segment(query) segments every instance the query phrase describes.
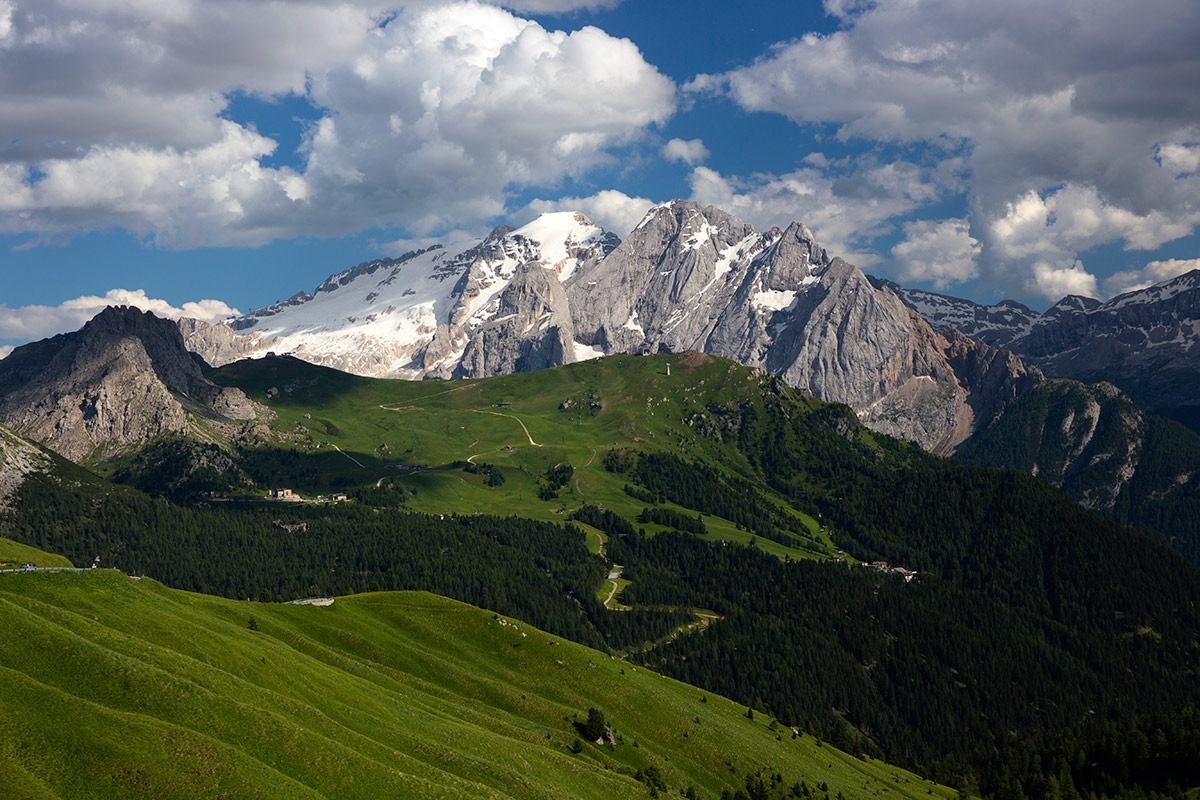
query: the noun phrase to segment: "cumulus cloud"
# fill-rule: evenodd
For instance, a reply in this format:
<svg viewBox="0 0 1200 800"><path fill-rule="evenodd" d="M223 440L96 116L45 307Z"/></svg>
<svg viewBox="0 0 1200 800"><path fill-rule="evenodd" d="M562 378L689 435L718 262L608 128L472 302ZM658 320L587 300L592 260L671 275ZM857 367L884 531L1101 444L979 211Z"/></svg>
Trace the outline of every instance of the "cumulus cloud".
<svg viewBox="0 0 1200 800"><path fill-rule="evenodd" d="M665 144L661 151L668 160L684 163L690 166L704 161L709 157L709 152L701 139L684 140L679 138L673 138Z"/></svg>
<svg viewBox="0 0 1200 800"><path fill-rule="evenodd" d="M1095 298L1100 296L1095 276L1086 271L1079 261L1069 266L1058 266L1040 261L1033 264L1031 275L1027 280L1027 288L1030 292L1052 300L1057 300L1067 295L1078 295Z"/></svg>
<svg viewBox="0 0 1200 800"><path fill-rule="evenodd" d="M799 124L833 124L841 138L963 148L966 153L971 231L992 229L1033 194L1043 201L1060 192L1089 201L1068 224L1042 225L1061 239L1052 246L1078 254L1075 243L1124 240L1127 247L1144 248L1191 233L1200 221L1193 198L1200 196L1200 125L1200 97L1193 88L1200 83L1200 6L1190 0L1151 0L1138 4L1064 0L1054 3L1027 0L983 5L952 0L875 0L826 0L826 11L839 19L840 29L828 35L811 34L779 45L753 64L721 75L700 75L683 88L694 93L723 93L748 110L780 112ZM981 267L998 283L1013 269L1009 285L1053 285L1032 241L1023 243L1032 255L1013 261L992 250L995 240L982 236ZM1072 260L1053 268L1074 276Z"/></svg>
<svg viewBox="0 0 1200 800"><path fill-rule="evenodd" d="M1146 288L1160 282L1166 281L1195 270L1200 270L1200 259L1169 259L1148 262L1142 269L1119 271L1104 280L1104 289L1107 296L1112 297L1121 294Z"/></svg>
<svg viewBox="0 0 1200 800"><path fill-rule="evenodd" d="M649 199L630 196L615 190L605 190L587 197L565 197L554 200L535 199L515 216L522 222L531 220L541 213L560 211L579 211L605 230L624 238L640 222L655 203Z"/></svg>
<svg viewBox="0 0 1200 800"><path fill-rule="evenodd" d="M0 339L36 340L62 333L76 330L106 307L123 305L135 307L169 319L190 317L210 322L214 322L241 313L221 301L208 299L184 303L177 308L164 300L149 297L143 290L112 289L102 296L82 296L65 301L57 306L32 305L10 308L0 304Z"/></svg>
<svg viewBox="0 0 1200 800"><path fill-rule="evenodd" d="M964 217L939 221L912 221L904 224L905 239L891 249L891 254L899 269L899 276L902 280L929 281L939 290L978 276L977 262L981 249L980 243L970 235L968 223Z"/></svg>
<svg viewBox="0 0 1200 800"><path fill-rule="evenodd" d="M571 33L547 30L496 5L475 2L386 4L369 0L320 0L291 4L230 0L177 0L171 3L78 3L71 0L3 0L10 13L0 55L0 113L8 142L0 146L0 231L47 237L120 226L167 246L263 243L280 236L344 234L374 225L399 224L418 235L455 223L468 225L502 213L509 190L585 174L675 112L675 84L646 62L634 44L589 26ZM251 128L222 117L233 90L266 99L294 95L306 98L322 115L306 132L296 169L264 164L277 145ZM538 11L563 11L614 4L565 0L529 0L503 4Z"/></svg>
<svg viewBox="0 0 1200 800"><path fill-rule="evenodd" d="M952 158L930 168L900 160L884 163L871 157L831 160L818 153L807 157L805 167L783 175L727 176L707 167L696 167L690 177L692 200L722 208L762 228L798 221L805 223L824 247L863 268L879 261L868 245L877 237L893 230L895 219L958 189L960 161Z"/></svg>

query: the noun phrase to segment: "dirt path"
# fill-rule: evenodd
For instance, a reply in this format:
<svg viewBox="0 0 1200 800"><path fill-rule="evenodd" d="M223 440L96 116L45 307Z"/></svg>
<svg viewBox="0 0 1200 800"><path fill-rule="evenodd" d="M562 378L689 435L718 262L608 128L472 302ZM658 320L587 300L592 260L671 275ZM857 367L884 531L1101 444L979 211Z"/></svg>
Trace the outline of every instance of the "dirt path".
<svg viewBox="0 0 1200 800"><path fill-rule="evenodd" d="M618 610L610 607L610 604L613 600L618 589L619 581L621 574L621 569L614 565L614 570L610 572L607 579L611 584L611 588L608 596L603 603L604 607L609 610Z"/></svg>
<svg viewBox="0 0 1200 800"><path fill-rule="evenodd" d="M346 457L361 468L365 468L365 466L358 461L340 448L335 444L330 444L333 448Z"/></svg>
<svg viewBox="0 0 1200 800"><path fill-rule="evenodd" d="M597 450L595 448L591 448L591 456L588 460L583 466L586 467L590 466L593 462L597 454Z"/></svg>
<svg viewBox="0 0 1200 800"><path fill-rule="evenodd" d="M490 414L498 416L507 417L516 420L523 430L528 439L529 443L533 446L542 447L543 445L534 441L524 422L514 415L491 411L473 410L474 413L479 413Z"/></svg>

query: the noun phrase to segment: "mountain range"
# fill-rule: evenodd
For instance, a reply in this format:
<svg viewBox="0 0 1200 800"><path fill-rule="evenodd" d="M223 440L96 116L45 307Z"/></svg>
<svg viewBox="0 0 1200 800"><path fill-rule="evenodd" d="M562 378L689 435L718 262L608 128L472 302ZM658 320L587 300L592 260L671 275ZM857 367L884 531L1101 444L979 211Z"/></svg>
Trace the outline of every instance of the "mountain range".
<svg viewBox="0 0 1200 800"><path fill-rule="evenodd" d="M1121 295L1106 302L1075 295L1066 296L1042 314L1010 299L988 307L968 300L902 287L890 281L873 279L875 285L892 291L938 330L956 329L972 338L1010 351L1051 377L1075 379L1087 383L1105 381L1120 387L1142 408L1195 423L1200 406L1200 270L1194 270L1170 280Z"/></svg>
<svg viewBox="0 0 1200 800"><path fill-rule="evenodd" d="M576 213L545 214L521 229L498 228L482 240L441 245L389 259L368 262L330 277L311 293L303 293L217 326L190 320L180 322L188 347L216 367L242 357L284 353L364 376L414 378L481 377L546 368L614 353L701 351L781 375L790 384L824 400L847 403L875 429L910 439L935 452L949 452L1041 376L1007 353L951 331L937 332L888 288L875 288L859 269L822 249L802 223L762 232L721 210L679 200L654 207L623 242Z"/></svg>
<svg viewBox="0 0 1200 800"><path fill-rule="evenodd" d="M77 331L19 347L0 363L0 536L4 563L55 563L32 548L151 575L172 587L270 603L294 597L418 588L465 601L600 651L570 651L578 662L612 656L606 674L650 668L741 703L781 760L728 759L717 774L701 771L686 732L667 747L571 740L575 708L537 708L538 736L516 747L593 786L574 758L590 758L635 795L741 786L753 798L821 797L771 774L805 768L835 783L821 746L922 766L966 796L1059 800L1029 755L1010 757L1035 731L1080 742L1054 779L1089 798L1131 785L1175 798L1173 786L1194 787L1195 665L1200 549L1200 434L1139 407L1126 386L1178 349L1169 409L1186 408L1195 275L1102 304L1069 297L1042 316L1011 301L990 308L877 281L821 248L803 224L761 233L722 211L679 201L656 207L623 242L576 214L549 214L524 227L359 265L285 301L217 326L110 307ZM193 600L118 576L47 581L25 574L0 599L23 623L0 634L0 658L9 669L0 723L20 732L5 771L48 787L68 784L36 756L46 736L91 753L113 724L51 723L24 701L64 675L58 655L31 662L23 640L75 642L47 621L94 601L134 610L102 636L175 663L187 637L141 636L143 618L198 619L230 645L232 677L284 656L263 634L282 625L293 649L315 630L284 606L241 619L235 603ZM294 749L286 737L258 746L220 720L242 716L241 690L206 696L212 715L180 714L172 703L119 729L146 772L109 771L114 796L147 779L170 786L186 754L162 754L137 730L164 726L251 756L228 780L256 785L260 758L313 786L326 786L327 769L315 769L323 739ZM453 765L467 757L487 796L544 796L490 770L507 761L475 750L514 729L444 720L461 745L433 758L407 730L308 695L304 713L405 740L381 759L416 758L434 782L415 794L437 795L462 777ZM347 625L365 624L350 645L371 658L331 670L290 654L287 662L341 684L347 672L406 682L380 654L416 652L387 642L370 610L410 600L337 601ZM1132 746L1118 756L1077 755L1144 727L1154 735L1155 778L1096 777L1088 763L1142 758ZM1106 346L1130 373L1091 384L1047 374L1077 368ZM129 713L140 691L96 694L87 680L71 702L91 701L97 719ZM461 669L465 681L530 656L517 640ZM363 785L391 785L396 774L372 760L345 770ZM433 687L470 718L488 719L487 702ZM422 602L403 613L431 630L450 607ZM299 683L269 679L286 706L305 693ZM852 797L884 791L855 766ZM93 647L89 670L108 671L112 657ZM650 715L663 718L684 701L678 691ZM171 674L190 681L199 673L186 661ZM1073 728L1094 715L1109 729Z"/></svg>

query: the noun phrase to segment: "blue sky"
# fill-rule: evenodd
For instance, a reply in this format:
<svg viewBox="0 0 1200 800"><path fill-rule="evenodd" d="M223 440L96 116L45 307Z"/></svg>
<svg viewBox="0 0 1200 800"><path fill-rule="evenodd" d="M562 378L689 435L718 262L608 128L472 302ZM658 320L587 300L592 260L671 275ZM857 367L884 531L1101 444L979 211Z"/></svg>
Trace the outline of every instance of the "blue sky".
<svg viewBox="0 0 1200 800"><path fill-rule="evenodd" d="M832 253L903 283L987 301L1011 296L1041 308L1068 292L1104 297L1200 267L1200 97L1200 9L1191 0L1154 0L1146 3L1022 0L1001 4L959 0L827 0L823 3L528 0L499 5L462 2L175 0L167 2L0 0L0 255L6 289L0 299L0 347L74 328L105 301L131 302L164 313L217 317L233 308L246 311L316 285L331 272L443 236L482 233L501 222L520 224L543 210L579 209L622 236L651 203L682 196L717 205L763 228L803 220Z"/></svg>

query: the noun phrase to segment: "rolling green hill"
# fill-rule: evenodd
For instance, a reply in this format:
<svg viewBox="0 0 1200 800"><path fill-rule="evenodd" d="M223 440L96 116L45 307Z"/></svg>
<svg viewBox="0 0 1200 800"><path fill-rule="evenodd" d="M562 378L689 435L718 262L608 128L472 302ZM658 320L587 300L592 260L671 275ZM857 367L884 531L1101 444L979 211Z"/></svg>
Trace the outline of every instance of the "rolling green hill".
<svg viewBox="0 0 1200 800"><path fill-rule="evenodd" d="M1199 701L1200 575L1166 546L1089 512L1028 475L954 463L861 427L847 407L807 399L774 379L721 359L685 353L654 357L614 357L541 372L476 381L411 383L360 379L286 358L237 363L212 374L269 405L277 415L274 445L240 452L169 439L108 467L126 487L87 478L27 480L0 532L16 541L149 575L175 588L271 600L315 594L415 588L453 597L659 670L837 741L909 765L941 765L943 781L971 783L962 758L1034 731L1059 732L1092 715L1111 720ZM267 502L265 487L291 488L309 498L345 490L352 502ZM863 569L859 560L884 560L918 575ZM621 565L612 603L605 576Z"/></svg>
<svg viewBox="0 0 1200 800"><path fill-rule="evenodd" d="M114 570L0 575L0 794L6 798L211 797L597 798L671 796L714 798L723 791L750 790L758 797L950 798L950 791L883 763L855 759L804 734L798 736L762 715L748 719L744 707L478 608L422 593L379 593L340 598L329 607L246 603L170 590L149 579L134 581ZM613 740L598 744L580 738L591 708L600 710Z"/></svg>
<svg viewBox="0 0 1200 800"><path fill-rule="evenodd" d="M62 556L49 554L37 549L0 537L0 569L18 568L27 563L40 567L72 567L70 560Z"/></svg>
<svg viewBox="0 0 1200 800"><path fill-rule="evenodd" d="M760 404L765 390L796 395L773 376L765 376L733 362L692 352L660 357L616 356L543 371L478 380L413 382L360 378L286 357L237 362L209 374L217 384L236 386L277 413L276 430L294 437L289 447L252 453L241 465L260 486L285 486L313 495L365 484L396 483L415 493L407 507L430 513L518 513L531 519L556 520L586 502L597 503L633 519L648 504L622 491L629 480L604 468L603 455L612 448L672 452L735 475L753 478L753 471L732 440L718 435L721 416L745 403ZM811 517L798 512L760 485L755 500L791 522L796 538L790 545L760 535L759 546L782 557L835 559L836 549ZM718 513L706 520L707 538L748 543L755 533ZM548 469L566 463L575 471L553 499L538 498ZM494 466L503 476L503 483L489 487L486 474L465 472L467 461ZM665 507L684 509L667 501Z"/></svg>

